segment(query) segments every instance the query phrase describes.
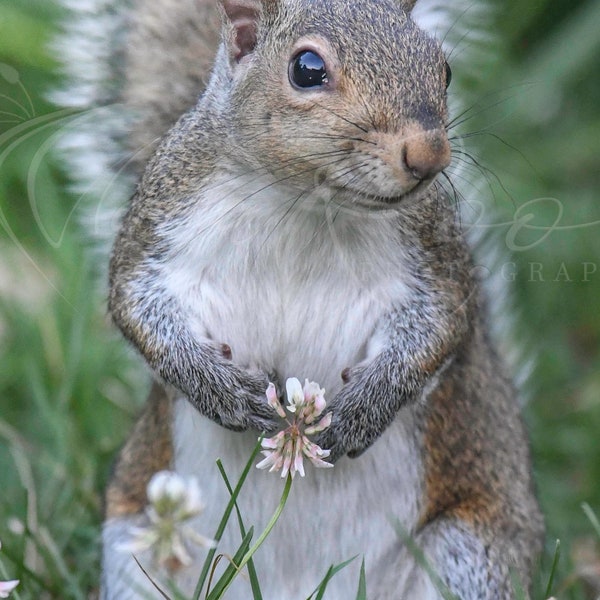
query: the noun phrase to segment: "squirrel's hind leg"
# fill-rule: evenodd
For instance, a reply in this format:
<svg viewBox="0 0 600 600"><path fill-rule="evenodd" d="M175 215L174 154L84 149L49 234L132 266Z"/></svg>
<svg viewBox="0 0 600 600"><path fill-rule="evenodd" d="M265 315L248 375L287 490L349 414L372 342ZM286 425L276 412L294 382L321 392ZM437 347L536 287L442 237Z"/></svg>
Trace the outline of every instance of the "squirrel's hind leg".
<svg viewBox="0 0 600 600"><path fill-rule="evenodd" d="M368 580L369 587L374 593L368 596L374 600L388 600L392 597L397 600L441 600L454 597L464 600L511 600L515 597L510 569L494 548L485 544L468 525L457 519L441 518L426 526L398 551L390 552L372 572Z"/></svg>

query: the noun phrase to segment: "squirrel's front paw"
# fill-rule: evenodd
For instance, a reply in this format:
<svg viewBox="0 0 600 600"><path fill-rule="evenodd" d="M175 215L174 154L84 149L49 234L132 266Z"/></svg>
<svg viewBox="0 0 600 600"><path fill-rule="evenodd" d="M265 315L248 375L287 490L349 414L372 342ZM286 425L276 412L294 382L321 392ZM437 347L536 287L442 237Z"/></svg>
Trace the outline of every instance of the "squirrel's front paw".
<svg viewBox="0 0 600 600"><path fill-rule="evenodd" d="M329 462L334 462L347 453L352 459L363 453L379 436L383 430L379 424L380 420L377 414L379 403L369 402L369 393L363 381L365 370L362 366L354 369L346 369L342 375L345 385L337 395L327 406L327 412L332 412L332 421L330 426L313 439L323 449L330 450Z"/></svg>
<svg viewBox="0 0 600 600"><path fill-rule="evenodd" d="M247 370L231 362L231 351L228 346L223 345L217 349L220 356L214 356L211 365L213 372L210 377L211 385L207 386L200 386L200 391L193 400L201 412L217 423L229 429L236 431L242 431L252 429L258 432L271 432L278 428L280 420L276 412L268 403L266 396L266 391L270 380L264 372Z"/></svg>
<svg viewBox="0 0 600 600"><path fill-rule="evenodd" d="M237 376L235 384L231 389L231 393L223 394L220 399L218 417L217 421L224 427L237 431L251 429L261 432L270 433L279 427L280 420L275 410L268 404L265 393L269 382L266 376L259 374L241 372L241 376Z"/></svg>

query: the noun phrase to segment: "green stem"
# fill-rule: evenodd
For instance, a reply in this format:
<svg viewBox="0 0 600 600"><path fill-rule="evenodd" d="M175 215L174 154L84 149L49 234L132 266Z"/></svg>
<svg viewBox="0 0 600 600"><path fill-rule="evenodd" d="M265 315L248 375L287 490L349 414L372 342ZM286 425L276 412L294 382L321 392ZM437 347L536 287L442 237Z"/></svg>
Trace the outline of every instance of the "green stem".
<svg viewBox="0 0 600 600"><path fill-rule="evenodd" d="M292 478L290 474L288 474L285 486L278 506L266 527L253 546L248 551L243 558L237 568L239 573L243 569L266 539L272 530L279 518L286 504L292 485ZM219 597L221 599L231 584L233 579L223 590Z"/></svg>
<svg viewBox="0 0 600 600"><path fill-rule="evenodd" d="M250 579L254 600L262 600L262 595L258 578L254 564L251 559L248 563L248 572ZM233 489L230 483L224 468L220 459L216 462L230 495L233 495ZM239 526L242 538L243 540L246 536L246 531L241 512L236 501L235 505L235 509L237 513Z"/></svg>
<svg viewBox="0 0 600 600"><path fill-rule="evenodd" d="M230 500L226 508L216 533L213 539L218 543L221 539L230 516L242 487L244 484L256 457L259 453L261 448L261 442L264 436L261 436L250 457L231 496ZM199 600L203 588L210 569L213 558L216 552L216 548L212 548L208 553L199 579L193 595L193 600Z"/></svg>

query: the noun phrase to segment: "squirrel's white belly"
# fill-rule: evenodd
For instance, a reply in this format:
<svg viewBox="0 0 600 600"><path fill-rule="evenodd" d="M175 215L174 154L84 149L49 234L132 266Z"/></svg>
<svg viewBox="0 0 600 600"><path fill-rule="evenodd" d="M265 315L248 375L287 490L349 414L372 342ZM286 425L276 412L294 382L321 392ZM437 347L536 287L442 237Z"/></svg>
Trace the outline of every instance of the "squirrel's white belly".
<svg viewBox="0 0 600 600"><path fill-rule="evenodd" d="M208 278L198 287L202 301L197 313L198 321L205 324L207 336L215 342L228 344L232 350L234 362L250 369L259 369L284 383L288 377L307 378L320 384L326 391L326 398L332 398L342 385L342 371L377 353L376 327L385 310L376 290L359 290L342 281L339 273L320 274L303 282L277 281L277 275L266 272L257 274L256 279L241 278L223 285Z"/></svg>

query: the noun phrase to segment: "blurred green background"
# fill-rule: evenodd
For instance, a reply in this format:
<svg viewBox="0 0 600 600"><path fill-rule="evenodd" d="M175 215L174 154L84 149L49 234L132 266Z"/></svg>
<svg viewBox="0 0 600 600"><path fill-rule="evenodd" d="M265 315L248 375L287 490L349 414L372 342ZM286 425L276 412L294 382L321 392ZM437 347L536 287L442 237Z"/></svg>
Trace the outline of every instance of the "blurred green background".
<svg viewBox="0 0 600 600"><path fill-rule="evenodd" d="M95 267L82 249L86 232L78 225L78 197L68 192L68 177L54 151L58 134L67 116L45 100L46 91L60 84L55 65L47 49L61 13L50 0L0 0L0 401L0 578L21 578L20 598L87 598L97 586L102 491L114 457L145 394L146 384L142 369L108 323ZM480 99L475 101L464 129L477 133L479 148L473 152L489 182L486 190L496 213L492 221L505 257L496 267L502 285L514 288L516 331L521 360L531 363L525 415L531 434L538 492L547 519L548 549L541 566L535 598L545 597L556 538L561 539L561 556L552 591L557 598L597 598L600 593L600 530L581 507L584 502L600 515L600 76L600 2L596 0L506 0L500 7L498 25L506 52L485 75Z"/></svg>

